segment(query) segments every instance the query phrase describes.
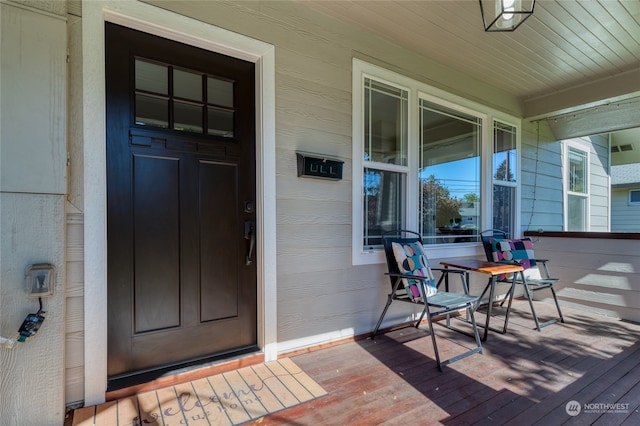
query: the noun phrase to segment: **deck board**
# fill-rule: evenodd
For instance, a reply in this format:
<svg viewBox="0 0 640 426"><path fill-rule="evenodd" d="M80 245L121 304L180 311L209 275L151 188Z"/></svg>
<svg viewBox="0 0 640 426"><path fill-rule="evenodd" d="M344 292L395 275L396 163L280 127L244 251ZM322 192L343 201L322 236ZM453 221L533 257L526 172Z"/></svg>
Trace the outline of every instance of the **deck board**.
<svg viewBox="0 0 640 426"><path fill-rule="evenodd" d="M137 398L133 397L128 397L117 401L117 421L116 425L133 425L135 420L135 419L139 419L139 414Z"/></svg>
<svg viewBox="0 0 640 426"><path fill-rule="evenodd" d="M118 413L116 401L111 401L96 407L95 416L95 426L108 426L113 425L118 423L118 419L117 414Z"/></svg>
<svg viewBox="0 0 640 426"><path fill-rule="evenodd" d="M210 424L224 425L241 422L259 425L400 425L405 424L436 425L440 424L509 425L636 425L640 423L640 324L621 321L567 308L563 309L566 323L547 326L541 332L535 331L526 301L516 300L507 335L491 332L483 345L484 355L477 354L449 365L442 373L438 371L427 327L397 329L377 336L375 340L363 339L298 354L278 361L277 365L259 364L222 374L216 379L235 384L240 398L232 396L222 382L215 384L217 395L206 377L171 388L188 424L200 424L206 413ZM163 424L163 413L157 404L171 395L160 390L138 394L137 399L118 400L117 413L121 424L135 424L139 404L141 424ZM474 345L472 339L436 325L439 349L444 358ZM569 417L565 408L569 401L577 401L581 406L590 403L629 405L623 413L591 412ZM89 408L75 410L72 426L89 425L98 415ZM553 306L538 302L539 317L553 315ZM496 309L495 325L500 325L500 311ZM291 390L301 391L296 399ZM468 326L459 320L460 329Z"/></svg>
<svg viewBox="0 0 640 426"><path fill-rule="evenodd" d="M565 412L565 404L574 398L582 403L604 400L606 394L623 390L624 395L618 395L618 402L630 403L630 412L624 417L605 414L596 419L590 417L586 420L609 424L640 424L639 401L634 397L639 378L629 376L632 369L638 369L640 325L565 308L566 323L546 326L541 332L534 330L526 301L514 301L514 315L510 318L509 332L505 335L490 332L482 355L475 355L450 365L441 374L436 368L430 337L426 331L412 328L397 330L377 337L375 341L367 340L292 357L296 364L329 393L322 401L323 406L308 413L297 407L282 411L278 418L265 418L269 425L293 423L303 424L328 422L332 424L413 424L420 418L420 424L533 424L550 425L576 421ZM457 343L465 343L464 336L436 327L436 334L451 339L438 345L443 350L453 350ZM536 304L540 318L551 317L553 306L541 307ZM629 384L620 380L628 375ZM348 362L356 358L358 363Z"/></svg>

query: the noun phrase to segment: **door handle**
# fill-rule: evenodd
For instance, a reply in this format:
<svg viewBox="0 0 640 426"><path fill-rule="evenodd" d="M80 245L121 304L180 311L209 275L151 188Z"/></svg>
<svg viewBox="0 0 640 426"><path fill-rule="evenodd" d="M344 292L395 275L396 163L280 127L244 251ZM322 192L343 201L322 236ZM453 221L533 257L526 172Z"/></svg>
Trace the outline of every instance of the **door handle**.
<svg viewBox="0 0 640 426"><path fill-rule="evenodd" d="M244 239L248 241L247 254L245 258L245 265L248 266L253 263L253 252L255 245L255 224L253 220L245 221L244 228Z"/></svg>

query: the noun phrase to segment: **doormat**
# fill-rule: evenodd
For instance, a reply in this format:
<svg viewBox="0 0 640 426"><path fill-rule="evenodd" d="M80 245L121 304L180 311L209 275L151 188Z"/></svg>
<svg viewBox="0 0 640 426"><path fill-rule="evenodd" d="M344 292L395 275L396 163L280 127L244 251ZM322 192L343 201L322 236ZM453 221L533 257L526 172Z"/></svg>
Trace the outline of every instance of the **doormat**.
<svg viewBox="0 0 640 426"><path fill-rule="evenodd" d="M99 405L77 409L73 413L73 426L111 425L122 426L163 425L238 425L326 395L326 391L305 373L288 357L279 360L247 367L181 384L147 392Z"/></svg>

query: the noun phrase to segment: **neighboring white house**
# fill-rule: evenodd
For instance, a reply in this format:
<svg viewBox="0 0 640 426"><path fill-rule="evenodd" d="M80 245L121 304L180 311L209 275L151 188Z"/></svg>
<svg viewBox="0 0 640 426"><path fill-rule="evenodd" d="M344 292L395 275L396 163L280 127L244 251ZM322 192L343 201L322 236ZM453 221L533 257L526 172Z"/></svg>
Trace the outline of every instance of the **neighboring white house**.
<svg viewBox="0 0 640 426"><path fill-rule="evenodd" d="M640 232L640 163L617 165L611 167L611 232Z"/></svg>

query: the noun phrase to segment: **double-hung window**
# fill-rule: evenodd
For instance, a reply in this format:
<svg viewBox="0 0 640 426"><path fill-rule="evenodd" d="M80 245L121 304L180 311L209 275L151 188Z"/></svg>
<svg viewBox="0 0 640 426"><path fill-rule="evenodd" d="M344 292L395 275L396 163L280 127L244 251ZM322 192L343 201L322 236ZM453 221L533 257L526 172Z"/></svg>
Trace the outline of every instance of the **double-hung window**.
<svg viewBox="0 0 640 426"><path fill-rule="evenodd" d="M353 72L353 264L375 263L383 261L381 236L386 232L401 229L417 230L428 247L437 248L439 256L476 255L480 254L479 231L496 227L512 233L519 227L517 193L519 120L468 100L382 68L354 59Z"/></svg>
<svg viewBox="0 0 640 426"><path fill-rule="evenodd" d="M589 231L589 202L590 198L589 193L589 150L586 146L574 141L566 141L565 148L565 231Z"/></svg>
<svg viewBox="0 0 640 426"><path fill-rule="evenodd" d="M493 144L494 148L493 152L492 171L493 186L492 225L492 229L504 231L507 235L512 235L516 230L511 228L515 222L517 207L518 203L516 198L517 186L518 165L517 144L517 127L497 121L494 121L493 130Z"/></svg>
<svg viewBox="0 0 640 426"><path fill-rule="evenodd" d="M363 187L363 246L371 249L381 244L381 234L386 231L403 227L405 220L406 188L408 171L408 90L364 77L364 108Z"/></svg>

